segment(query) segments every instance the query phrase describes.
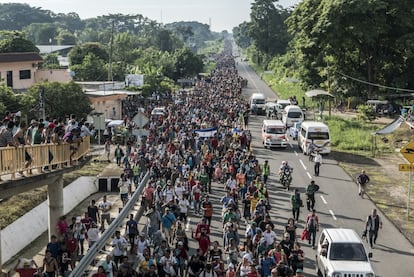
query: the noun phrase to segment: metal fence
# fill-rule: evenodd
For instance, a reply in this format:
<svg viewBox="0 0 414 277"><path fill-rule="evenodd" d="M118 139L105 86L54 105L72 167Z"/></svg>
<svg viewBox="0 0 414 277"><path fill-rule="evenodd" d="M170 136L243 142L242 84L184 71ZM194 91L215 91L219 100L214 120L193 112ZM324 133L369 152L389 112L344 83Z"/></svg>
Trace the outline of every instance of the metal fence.
<svg viewBox="0 0 414 277"><path fill-rule="evenodd" d="M148 171L135 191L130 199L120 213L104 232L99 239L88 251L86 255L82 257L82 258L75 268L70 274L69 277L77 277L82 276L89 265L91 265L94 260L94 258L98 255L100 250L104 247L106 243L113 235L118 228L122 225L122 221L128 216L130 212L134 207L136 203L139 199L149 179L150 171ZM142 211L143 207L140 207L140 211L136 214L142 215Z"/></svg>

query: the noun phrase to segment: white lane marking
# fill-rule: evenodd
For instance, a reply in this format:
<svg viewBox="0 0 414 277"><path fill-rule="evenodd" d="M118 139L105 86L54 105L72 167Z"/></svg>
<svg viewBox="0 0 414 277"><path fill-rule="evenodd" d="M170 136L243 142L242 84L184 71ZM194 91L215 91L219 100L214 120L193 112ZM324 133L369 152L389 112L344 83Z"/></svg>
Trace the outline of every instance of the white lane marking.
<svg viewBox="0 0 414 277"><path fill-rule="evenodd" d="M293 148L292 142L291 144L289 141L290 148Z"/></svg>
<svg viewBox="0 0 414 277"><path fill-rule="evenodd" d="M337 219L333 211L331 210L329 210L329 212L332 216L334 220L338 220Z"/></svg>
<svg viewBox="0 0 414 277"><path fill-rule="evenodd" d="M325 199L321 194L320 197L325 205L327 205L327 201Z"/></svg>
<svg viewBox="0 0 414 277"><path fill-rule="evenodd" d="M294 151L295 155L298 156L298 155L297 151Z"/></svg>
<svg viewBox="0 0 414 277"><path fill-rule="evenodd" d="M299 159L299 161L302 166L306 171L307 169L307 168L301 159Z"/></svg>
<svg viewBox="0 0 414 277"><path fill-rule="evenodd" d="M306 172L310 180L311 178L312 180L312 175L308 172Z"/></svg>
<svg viewBox="0 0 414 277"><path fill-rule="evenodd" d="M189 231L190 229L190 224L191 218L187 217L186 231Z"/></svg>

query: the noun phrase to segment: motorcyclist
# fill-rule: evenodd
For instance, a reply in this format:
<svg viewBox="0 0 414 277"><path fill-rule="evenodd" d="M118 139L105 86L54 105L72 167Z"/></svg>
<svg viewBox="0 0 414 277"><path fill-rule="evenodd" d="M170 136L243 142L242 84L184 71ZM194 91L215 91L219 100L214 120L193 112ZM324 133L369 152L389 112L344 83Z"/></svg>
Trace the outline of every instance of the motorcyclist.
<svg viewBox="0 0 414 277"><path fill-rule="evenodd" d="M287 182L283 182L283 186L287 187L288 190L289 188L291 180L292 182L292 177L290 173L292 172L292 168L289 166L287 161L283 161L281 167L280 165L279 174L281 182L284 178L288 177L287 178L286 180L283 180Z"/></svg>
<svg viewBox="0 0 414 277"><path fill-rule="evenodd" d="M292 168L288 165L288 161L282 161L282 163L279 169L279 175L282 176L285 171L290 171L291 169Z"/></svg>

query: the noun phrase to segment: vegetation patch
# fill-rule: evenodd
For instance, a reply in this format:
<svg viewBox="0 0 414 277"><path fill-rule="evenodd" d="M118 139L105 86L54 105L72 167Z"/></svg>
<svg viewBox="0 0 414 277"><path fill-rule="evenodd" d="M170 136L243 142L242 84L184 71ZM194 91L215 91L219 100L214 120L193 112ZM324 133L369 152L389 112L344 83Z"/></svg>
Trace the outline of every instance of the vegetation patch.
<svg viewBox="0 0 414 277"><path fill-rule="evenodd" d="M47 199L47 186L44 186L31 191L19 194L7 199L0 203L0 229L3 229L7 226L15 221L29 211ZM101 163L92 161L87 164L80 169L63 175L64 186L67 186L78 178L82 176L97 176L107 165L107 163Z"/></svg>

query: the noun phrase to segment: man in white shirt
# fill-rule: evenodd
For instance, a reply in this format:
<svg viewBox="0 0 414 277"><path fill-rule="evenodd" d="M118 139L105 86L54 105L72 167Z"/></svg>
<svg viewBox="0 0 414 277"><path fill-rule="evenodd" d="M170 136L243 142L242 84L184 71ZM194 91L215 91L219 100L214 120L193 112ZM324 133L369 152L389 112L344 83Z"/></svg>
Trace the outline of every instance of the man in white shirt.
<svg viewBox="0 0 414 277"><path fill-rule="evenodd" d="M139 236L139 238L136 243L137 247L137 254L143 254L144 250L145 249L150 245L149 241L145 238L145 233L141 232Z"/></svg>
<svg viewBox="0 0 414 277"><path fill-rule="evenodd" d="M266 243L266 245L270 246L273 245L276 240L276 235L274 231L272 229L270 224L267 224L266 226L266 230L267 231L263 232L263 238L265 239Z"/></svg>
<svg viewBox="0 0 414 277"><path fill-rule="evenodd" d="M108 224L108 226L111 222L110 215L110 211L112 207L112 203L111 202L107 200L107 196L105 195L104 194L103 199L98 205L98 208L101 212L101 227L103 231L105 228L105 220Z"/></svg>
<svg viewBox="0 0 414 277"><path fill-rule="evenodd" d="M170 276L176 276L176 273L174 269L174 265L176 264L176 260L174 256L173 258L171 255L171 251L172 250L168 249L164 252L164 256L160 258L160 265L162 265L163 269L164 272Z"/></svg>
<svg viewBox="0 0 414 277"><path fill-rule="evenodd" d="M231 177L227 180L226 185L226 189L232 191L237 187L237 183L235 179L234 180L233 176L229 176Z"/></svg>
<svg viewBox="0 0 414 277"><path fill-rule="evenodd" d="M190 204L187 198L187 194L182 195L182 198L179 199L179 203L178 203L180 210L180 221L187 222L188 209L189 209Z"/></svg>
<svg viewBox="0 0 414 277"><path fill-rule="evenodd" d="M314 159L314 168L315 176L319 176L319 173L320 167L322 163L322 155L318 152L320 151L317 151Z"/></svg>
<svg viewBox="0 0 414 277"><path fill-rule="evenodd" d="M175 197L174 196L174 189L172 185L170 179L167 183L167 187L164 192L164 204L168 204L173 202Z"/></svg>
<svg viewBox="0 0 414 277"><path fill-rule="evenodd" d="M121 260L122 256L126 255L127 245L127 240L123 237L121 236L120 231L117 231L116 230L114 239L112 241L112 246L114 247L113 251L114 257L114 261L117 267L118 267L119 261Z"/></svg>
<svg viewBox="0 0 414 277"><path fill-rule="evenodd" d="M89 247L90 249L97 240L98 242L99 236L99 230L96 223L94 222L92 222L90 227L87 232L87 235Z"/></svg>
<svg viewBox="0 0 414 277"><path fill-rule="evenodd" d="M120 197L123 204L125 206L128 200L128 196L131 184L130 180L127 178L126 174L122 173L119 180L118 187L120 191Z"/></svg>
<svg viewBox="0 0 414 277"><path fill-rule="evenodd" d="M174 192L176 199L182 199L183 197L184 192L185 194L185 189L182 185L181 181L178 180Z"/></svg>

